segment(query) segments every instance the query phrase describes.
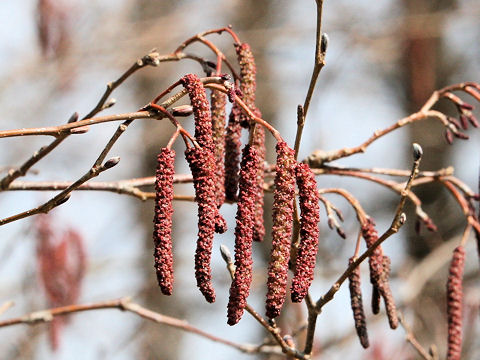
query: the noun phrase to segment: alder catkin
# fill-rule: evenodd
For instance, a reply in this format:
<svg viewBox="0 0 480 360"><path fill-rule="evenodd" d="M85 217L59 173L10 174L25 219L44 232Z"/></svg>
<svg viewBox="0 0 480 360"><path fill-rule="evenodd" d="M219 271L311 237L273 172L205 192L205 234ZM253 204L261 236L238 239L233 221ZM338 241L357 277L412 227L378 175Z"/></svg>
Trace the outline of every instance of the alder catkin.
<svg viewBox="0 0 480 360"><path fill-rule="evenodd" d="M372 311L374 314L378 314L380 309L380 297L381 297L379 285L380 281L383 271L383 252L381 246L377 246L369 257L370 281L373 287L372 294ZM367 248L371 247L378 239L378 234L373 219L369 218L362 224L362 235L365 240Z"/></svg>
<svg viewBox="0 0 480 360"><path fill-rule="evenodd" d="M276 150L277 153L274 198L272 213L273 218L272 237L272 245L268 272L267 289L266 312L267 317L274 318L278 316L285 300L287 283L288 267L290 255L290 243L292 234L293 216L293 210L295 190L295 172L296 162L294 158L294 151L283 141L277 143Z"/></svg>
<svg viewBox="0 0 480 360"><path fill-rule="evenodd" d="M192 172L193 180L198 208L198 236L195 257L195 274L198 287L208 302L215 302L215 293L211 281L211 269L210 265L214 234L216 223L215 218L218 212L215 199L214 168L214 160L213 153L203 148L192 147L187 149L185 152L186 159Z"/></svg>
<svg viewBox="0 0 480 360"><path fill-rule="evenodd" d="M153 234L154 246L154 265L159 286L163 294L168 295L172 295L174 278L173 273L173 261L171 231L172 231L173 199L173 187L174 167L175 151L167 148L163 148L157 157L157 163L155 187L156 192L154 216L154 230Z"/></svg>
<svg viewBox="0 0 480 360"><path fill-rule="evenodd" d="M190 100L193 111L195 123L195 139L200 146L205 150L212 153L212 154L208 156L208 159L212 158L213 181L215 190L213 195L217 204L216 178L217 167L214 156L215 146L213 138L213 126L209 103L207 99L206 91L203 84L197 75L193 74L188 74L180 79L180 81L187 91L189 95ZM215 231L218 233L224 233L227 229L226 222L221 214L217 210L215 217Z"/></svg>
<svg viewBox="0 0 480 360"><path fill-rule="evenodd" d="M252 246L255 209L256 176L259 164L258 155L255 148L247 144L243 151L239 184L239 192L236 218L235 239L235 272L230 289L230 295L227 308L228 312L228 324L231 325L238 323L242 316L246 305L246 300L249 294L250 285L252 280Z"/></svg>
<svg viewBox="0 0 480 360"><path fill-rule="evenodd" d="M291 288L291 298L293 302L301 302L306 295L313 280L316 261L316 256L318 249L318 242L319 232L318 223L320 219L320 211L318 191L315 176L307 164L301 163L296 166L296 180L299 194L300 216L300 241L297 255L294 275Z"/></svg>
<svg viewBox="0 0 480 360"><path fill-rule="evenodd" d="M349 276L349 286L351 303L351 307L353 314L356 331L361 344L364 349L369 348L368 332L367 334L366 319L362 299L361 286L360 269L358 265L352 272ZM349 258L349 266L355 261L355 257Z"/></svg>
<svg viewBox="0 0 480 360"><path fill-rule="evenodd" d="M461 358L462 342L462 307L463 293L462 284L465 259L465 250L463 246L458 246L454 251L449 270L449 275L447 285L447 304L448 326L448 343L447 360L458 360Z"/></svg>
<svg viewBox="0 0 480 360"><path fill-rule="evenodd" d="M255 111L256 107L255 104L256 82L256 69L255 60L250 46L246 42L241 44L236 44L235 48L240 69L240 87L242 95L241 98L244 103L251 111ZM242 112L240 116L240 122L243 127L248 127L250 122L249 116Z"/></svg>
<svg viewBox="0 0 480 360"><path fill-rule="evenodd" d="M390 273L390 258L385 255L382 258L382 265L383 271L378 285L378 289L380 294L384 301L390 328L392 329L396 329L399 323L397 314L396 307L390 287L388 282Z"/></svg>
<svg viewBox="0 0 480 360"><path fill-rule="evenodd" d="M261 125L256 125L253 137L253 147L257 150L259 166L257 170L255 200L255 219L253 240L259 242L263 241L265 235L264 218L263 220L264 212L264 179L265 173L264 164L266 155L265 140L265 129ZM261 112L257 109L255 113L257 116L261 117Z"/></svg>
<svg viewBox="0 0 480 360"><path fill-rule="evenodd" d="M225 148L226 104L226 95L218 90L212 90L211 95L211 107L212 131L215 161L216 165L215 170L216 180L215 178L216 199L217 207L221 207L225 200Z"/></svg>
<svg viewBox="0 0 480 360"><path fill-rule="evenodd" d="M233 201L237 201L237 195L239 176L240 153L241 145L241 135L242 129L240 123L240 117L241 111L238 105L234 103L231 110L226 131L225 144L225 196L226 200Z"/></svg>

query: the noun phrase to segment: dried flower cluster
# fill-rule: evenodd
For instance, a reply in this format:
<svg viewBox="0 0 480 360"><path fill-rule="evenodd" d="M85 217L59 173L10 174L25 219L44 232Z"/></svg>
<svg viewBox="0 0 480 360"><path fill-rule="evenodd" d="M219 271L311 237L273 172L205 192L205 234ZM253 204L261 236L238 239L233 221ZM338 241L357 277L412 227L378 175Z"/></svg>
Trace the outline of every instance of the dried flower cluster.
<svg viewBox="0 0 480 360"><path fill-rule="evenodd" d="M154 265L159 286L163 294L168 295L172 295L174 278L173 275L173 261L171 231L172 231L173 199L173 181L174 171L175 151L164 147L158 155L157 160L156 180L155 185L156 192L154 218L154 231L153 235L154 243Z"/></svg>
<svg viewBox="0 0 480 360"><path fill-rule="evenodd" d="M246 303L252 278L252 251L253 231L255 216L255 203L256 181L257 172L259 165L258 156L256 148L247 144L243 151L239 184L239 193L237 209L235 235L235 274L230 289L230 296L228 304L228 325L234 325L241 319Z"/></svg>
<svg viewBox="0 0 480 360"><path fill-rule="evenodd" d="M447 303L448 325L448 345L447 360L458 360L461 358L462 342L462 304L463 296L462 283L465 259L465 251L464 247L460 245L454 251L450 266L447 287Z"/></svg>
<svg viewBox="0 0 480 360"><path fill-rule="evenodd" d="M288 265L290 257L290 249L292 232L294 199L295 193L295 172L296 162L294 158L294 151L284 142L279 142L276 147L277 157L276 164L275 187L273 209L272 246L268 271L267 290L266 313L267 317L274 318L279 315L286 296Z"/></svg>
<svg viewBox="0 0 480 360"><path fill-rule="evenodd" d="M299 200L301 213L300 224L300 242L297 255L294 276L292 281L291 296L293 302L299 302L303 300L313 280L316 261L316 256L318 249L319 228L318 227L320 207L316 181L313 173L307 164L301 163L296 166L296 178L299 194Z"/></svg>

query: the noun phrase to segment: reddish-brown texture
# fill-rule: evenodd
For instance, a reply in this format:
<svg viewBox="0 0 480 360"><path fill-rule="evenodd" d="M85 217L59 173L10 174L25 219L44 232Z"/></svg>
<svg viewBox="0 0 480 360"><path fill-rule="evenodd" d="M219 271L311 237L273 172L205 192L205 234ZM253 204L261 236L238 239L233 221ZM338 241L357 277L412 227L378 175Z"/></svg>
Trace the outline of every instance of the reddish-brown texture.
<svg viewBox="0 0 480 360"><path fill-rule="evenodd" d="M264 212L264 177L265 173L264 164L266 155L265 140L265 129L261 125L256 125L252 145L256 149L260 166L258 167L256 181L257 190L255 194L255 219L253 240L258 242L263 241L265 235L264 218L263 220ZM260 111L256 108L255 115L261 117Z"/></svg>
<svg viewBox="0 0 480 360"><path fill-rule="evenodd" d="M383 270L378 286L378 290L384 301L387 315L389 322L390 328L395 329L398 327L398 318L397 314L396 307L390 287L388 281L390 273L390 258L384 255L382 259Z"/></svg>
<svg viewBox="0 0 480 360"><path fill-rule="evenodd" d="M214 184L216 183L215 179L217 168L214 156L215 147L213 139L213 126L209 104L204 86L197 75L193 74L186 74L180 81L188 92L193 111L195 123L195 139L200 146L206 150L212 153L213 179ZM221 214L217 211L215 218L216 225L215 229L217 233L222 233L226 231L226 223ZM216 189L213 195L216 196Z"/></svg>
<svg viewBox="0 0 480 360"><path fill-rule="evenodd" d="M215 197L214 170L214 160L213 153L207 149L193 147L185 150L186 159L191 169L196 196L196 200L198 207L198 233L197 246L195 256L195 274L198 287L208 302L215 302L215 293L211 281L211 269L210 265L215 229L215 218L218 213Z"/></svg>
<svg viewBox="0 0 480 360"><path fill-rule="evenodd" d="M215 160L216 165L215 170L216 177L215 181L216 193L216 199L217 207L221 207L225 200L225 137L226 115L226 95L218 90L212 90L211 95L211 111L213 140Z"/></svg>
<svg viewBox="0 0 480 360"><path fill-rule="evenodd" d="M255 212L256 177L259 164L257 151L254 147L247 144L243 151L240 175L238 203L236 218L235 239L235 274L230 289L230 295L228 305L228 324L231 325L238 323L242 316L246 305L246 300L249 294L250 285L252 280L252 249L253 231Z"/></svg>
<svg viewBox="0 0 480 360"><path fill-rule="evenodd" d="M462 284L465 259L465 250L463 246L458 246L454 251L449 271L449 275L447 285L447 304L448 326L448 343L447 360L458 360L461 358L462 342L462 307L463 293Z"/></svg>
<svg viewBox="0 0 480 360"><path fill-rule="evenodd" d="M242 94L242 100L250 110L254 111L256 107L255 104L256 80L256 67L254 57L250 47L246 42L241 44L236 44L235 48L240 69L240 87ZM246 128L250 122L248 116L243 113L240 116L240 123Z"/></svg>
<svg viewBox="0 0 480 360"><path fill-rule="evenodd" d="M378 246L369 257L370 281L373 287L372 296L372 311L375 315L379 313L380 296L381 296L380 291L379 284L383 271L383 252L381 246ZM366 247L371 247L375 243L378 238L378 234L373 219L368 218L362 226L362 235L366 242Z"/></svg>
<svg viewBox="0 0 480 360"><path fill-rule="evenodd" d="M153 234L154 246L154 265L158 283L163 294L168 295L172 295L174 278L173 271L173 264L172 241L171 234L172 230L173 200L173 186L175 151L167 148L163 148L157 157L156 181L155 184L156 194L154 216L154 230Z"/></svg>
<svg viewBox="0 0 480 360"><path fill-rule="evenodd" d="M241 135L242 129L240 123L240 117L241 111L239 106L234 102L229 117L229 121L227 126L225 142L225 198L230 201L237 201L237 195L239 176L240 155L241 143Z"/></svg>
<svg viewBox="0 0 480 360"><path fill-rule="evenodd" d="M209 101L208 103L206 92L204 87L198 76L194 74L186 74L180 81L188 92L193 111L195 122L195 131L194 136L199 145L213 151L213 139L212 122Z"/></svg>
<svg viewBox="0 0 480 360"><path fill-rule="evenodd" d="M296 166L296 180L299 192L300 218L300 241L297 255L294 275L291 288L291 298L293 302L301 302L306 295L314 277L314 272L318 247L319 230L318 223L320 220L320 211L318 191L315 176L307 164L301 163Z"/></svg>
<svg viewBox="0 0 480 360"><path fill-rule="evenodd" d="M285 300L286 294L288 268L293 222L293 210L295 191L295 172L296 162L294 156L294 152L284 141L277 143L276 150L277 154L276 167L274 199L272 212L273 216L272 239L272 246L268 272L267 289L266 312L267 317L274 318L278 316Z"/></svg>
<svg viewBox="0 0 480 360"><path fill-rule="evenodd" d="M351 273L349 276L349 285L351 304L354 320L357 335L363 348L368 348L369 346L368 334L366 324L366 319L363 305L361 289L361 284L360 269L358 265ZM349 258L349 266L355 261L355 257Z"/></svg>
<svg viewBox="0 0 480 360"><path fill-rule="evenodd" d="M86 270L86 256L82 237L77 231L70 229L61 234L53 227L53 222L50 215L40 215L36 223L37 245L37 256L39 276L45 291L49 307L57 307L77 303L80 293L81 284ZM59 347L60 331L68 321L68 318L62 317L53 319L49 329L50 341L53 351Z"/></svg>

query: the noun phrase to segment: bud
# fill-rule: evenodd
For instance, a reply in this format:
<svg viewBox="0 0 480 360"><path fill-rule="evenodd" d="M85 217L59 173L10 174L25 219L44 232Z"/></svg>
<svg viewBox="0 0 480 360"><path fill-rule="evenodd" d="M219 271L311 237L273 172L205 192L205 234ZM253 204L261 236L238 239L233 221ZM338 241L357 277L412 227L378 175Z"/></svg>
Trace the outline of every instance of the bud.
<svg viewBox="0 0 480 360"><path fill-rule="evenodd" d="M111 158L104 163L103 167L106 169L107 169L111 168L115 166L119 163L120 159L120 157L118 156L116 157Z"/></svg>
<svg viewBox="0 0 480 360"><path fill-rule="evenodd" d="M413 143L413 157L415 161L416 161L420 160L423 155L423 150L421 146L417 143Z"/></svg>
<svg viewBox="0 0 480 360"><path fill-rule="evenodd" d="M221 255L226 264L230 264L233 263L231 253L229 249L226 245L222 244L221 243L220 248Z"/></svg>
<svg viewBox="0 0 480 360"><path fill-rule="evenodd" d="M325 55L325 54L327 50L329 41L329 37L327 33L322 33L321 38L321 44L320 49L321 53Z"/></svg>
<svg viewBox="0 0 480 360"><path fill-rule="evenodd" d="M79 113L78 112L74 112L70 117L68 121L68 123L73 123L77 121L78 121L79 117Z"/></svg>

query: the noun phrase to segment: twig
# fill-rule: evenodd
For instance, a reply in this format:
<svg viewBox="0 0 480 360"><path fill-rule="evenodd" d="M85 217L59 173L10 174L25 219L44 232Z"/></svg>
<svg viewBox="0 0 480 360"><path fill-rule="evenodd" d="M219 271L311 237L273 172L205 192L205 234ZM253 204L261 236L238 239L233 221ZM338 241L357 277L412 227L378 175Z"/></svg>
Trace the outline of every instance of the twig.
<svg viewBox="0 0 480 360"><path fill-rule="evenodd" d="M322 20L323 0L316 0L317 21L316 26L316 44L314 65L306 97L302 108L299 104L297 115L297 129L294 149L295 151L295 159L297 158L305 121L319 74L325 64L325 58L328 41L328 38L326 34L322 34L321 30Z"/></svg>
<svg viewBox="0 0 480 360"><path fill-rule="evenodd" d="M256 353L258 352L267 353L268 348L263 348L262 345L259 346L247 344L240 344L213 335L191 325L187 321L178 319L155 312L131 301L129 297L82 305L78 304L59 307L30 313L23 316L3 321L0 321L0 327L5 327L20 324L26 324L31 325L48 322L52 321L54 317L67 315L73 313L103 309L117 309L133 313L145 319L179 329L208 339L234 348L245 353ZM268 351L268 353L279 353L275 351Z"/></svg>
<svg viewBox="0 0 480 360"><path fill-rule="evenodd" d="M410 327L406 322L404 317L402 313L398 312L398 316L400 323L404 329L406 334L406 341L410 343L422 358L426 360L433 360L433 358L421 345L415 337Z"/></svg>

